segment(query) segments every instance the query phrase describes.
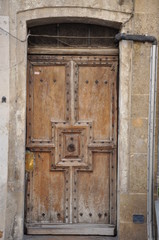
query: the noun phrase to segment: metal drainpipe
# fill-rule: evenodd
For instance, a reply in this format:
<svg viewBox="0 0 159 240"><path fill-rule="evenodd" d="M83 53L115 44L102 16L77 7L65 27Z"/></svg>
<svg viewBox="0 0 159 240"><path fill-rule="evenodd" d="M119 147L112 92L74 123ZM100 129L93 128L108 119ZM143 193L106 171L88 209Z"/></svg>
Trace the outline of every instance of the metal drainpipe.
<svg viewBox="0 0 159 240"><path fill-rule="evenodd" d="M154 161L155 155L154 157L155 147L155 136L156 116L156 95L157 89L156 91L157 83L157 45L152 45L151 51L150 70L150 86L149 105L149 119L148 138L148 183L147 208L147 213L148 235L148 239L154 239L153 228L154 228L153 223L154 213L153 208L154 210L154 201L153 197L154 193L154 176L153 172L154 168ZM158 185L157 188L158 190Z"/></svg>
<svg viewBox="0 0 159 240"><path fill-rule="evenodd" d="M157 89L156 91L157 83L157 55L158 51L157 44L157 40L156 38L152 36L138 35L120 33L115 36L115 40L118 42L122 40L134 41L141 42L148 42L152 43L151 51L150 68L150 83L149 104L149 109L148 130L148 171L147 188L147 226L148 240L152 240L154 239L153 222L154 213L153 209L154 181L154 177L153 173L154 165L155 140L155 132L156 110L156 95ZM157 185L157 191L159 197L159 160L158 158ZM159 140L159 133L158 135L158 142ZM158 155L159 153L159 146L158 148Z"/></svg>

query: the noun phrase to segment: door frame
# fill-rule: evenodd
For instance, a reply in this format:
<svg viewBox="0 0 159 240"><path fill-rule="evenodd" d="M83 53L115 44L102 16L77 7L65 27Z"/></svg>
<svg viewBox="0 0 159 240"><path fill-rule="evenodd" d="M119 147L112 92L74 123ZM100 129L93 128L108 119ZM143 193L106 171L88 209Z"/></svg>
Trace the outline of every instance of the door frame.
<svg viewBox="0 0 159 240"><path fill-rule="evenodd" d="M105 9L96 9L84 7L76 7L76 12L74 7L68 6L64 6L62 11L58 6L46 6L42 8L25 9L23 8L15 13L16 22L11 22L11 31L14 27L15 31L14 35L23 41L16 41L16 49L14 49L13 41L10 46L10 63L14 63L15 69L12 67L10 77L11 88L16 86L17 87L10 92L10 97L12 100L10 111L10 118L12 118L13 127L10 131L10 139L15 139L14 144L9 141L9 154L8 167L10 170L8 176L8 187L6 199L7 203L5 229L5 236L10 238L10 233L13 232L16 239L23 239L24 229L23 223L24 217L24 199L25 187L24 183L25 159L25 146L26 106L26 101L27 53L27 26L43 24L47 22L54 23L70 21L85 23L90 23L109 26L113 26L119 29L132 32L132 24L127 24L125 30L125 22L128 22L131 16L131 12L126 13L118 11L118 15L114 14L113 8L109 10ZM118 161L117 188L118 186L117 195L117 231L118 233L120 221L119 222L119 216L120 196L128 191L129 173L129 120L130 108L126 105L129 102L132 76L132 70L131 68L133 51L131 42L121 41L119 44L119 101L118 126ZM15 168L18 175L18 180L13 177ZM15 150L16 146L18 146L18 151ZM10 204L11 202L15 204L13 209L13 204Z"/></svg>

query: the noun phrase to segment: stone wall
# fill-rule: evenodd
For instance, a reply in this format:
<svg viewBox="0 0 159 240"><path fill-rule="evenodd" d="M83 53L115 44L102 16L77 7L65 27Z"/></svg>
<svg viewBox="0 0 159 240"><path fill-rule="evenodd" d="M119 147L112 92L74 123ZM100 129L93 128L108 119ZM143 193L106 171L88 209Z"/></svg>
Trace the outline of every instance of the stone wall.
<svg viewBox="0 0 159 240"><path fill-rule="evenodd" d="M158 0L136 0L134 4L132 0L90 0L86 1L60 0L50 1L42 0L38 1L24 0L0 0L0 26L7 30L22 42L4 33L0 37L0 41L5 44L0 49L1 58L0 65L0 74L3 87L3 90L0 89L0 102L3 95L7 96L7 103L4 104L0 103L0 112L3 117L0 121L0 129L1 139L0 156L3 156L0 166L1 173L0 182L0 187L2 194L0 197L0 239L10 239L21 240L23 235L24 186L25 138L26 81L27 48L26 35L26 28L27 24L37 24L41 22L57 22L62 20L84 22L118 27L123 32L135 34L150 34L159 37L158 18L159 4ZM147 215L147 158L149 91L150 67L149 68L151 44L145 43L136 43L125 41L121 41L120 46L119 79L119 118L118 175L118 229L117 233L120 240L147 240L147 234L146 217ZM145 218L144 224L134 224L132 220L133 214L143 214ZM8 23L5 26L3 19ZM8 123L8 113L9 115L9 126Z"/></svg>
<svg viewBox="0 0 159 240"><path fill-rule="evenodd" d="M120 190L119 206L120 210L119 219L119 235L121 240L132 239L140 240L147 239L147 228L146 224L147 220L147 160L148 128L149 97L150 62L150 58L151 44L145 43L133 43L129 52L128 56L131 57L131 70L132 74L131 79L129 79L129 104L127 109L128 111L129 125L126 130L127 130L128 139L124 141L130 146L127 154L127 158L124 162L124 166L121 167L119 171L122 171L123 167L124 167L124 173L119 176L120 181L124 178L123 182L120 182L119 192ZM159 5L159 1L146 1L148 0L140 1L136 0L134 8L134 16L132 20L132 32L135 34L153 35L159 39L159 30L158 26L159 14L158 16ZM145 215L145 224L134 224L132 221L132 216L137 213ZM156 163L155 161L154 188L154 198L156 198ZM123 155L120 160L123 164L123 160L126 154ZM156 158L157 156L157 138L156 140ZM158 127L158 113L156 119ZM158 107L158 96L157 98L157 109ZM120 76L120 80L122 81L122 76ZM158 130L156 127L156 134ZM120 123L122 125L121 120Z"/></svg>
<svg viewBox="0 0 159 240"><path fill-rule="evenodd" d="M120 137L119 148L119 170L120 174L119 181L119 190L120 194L119 201L119 233L120 239L124 240L129 239L147 239L147 227L146 223L147 219L147 154L148 132L148 107L149 99L150 53L151 44L137 43L129 43L127 50L127 56L125 56L124 65L125 71L129 69L129 73L127 79L124 95L128 95L126 110L120 119L119 126L119 138L122 131L125 136L124 143L128 150L124 153L120 151L120 145L123 144L123 139ZM145 219L144 224L133 224L133 214L143 214ZM122 81L123 72L120 76L120 81Z"/></svg>

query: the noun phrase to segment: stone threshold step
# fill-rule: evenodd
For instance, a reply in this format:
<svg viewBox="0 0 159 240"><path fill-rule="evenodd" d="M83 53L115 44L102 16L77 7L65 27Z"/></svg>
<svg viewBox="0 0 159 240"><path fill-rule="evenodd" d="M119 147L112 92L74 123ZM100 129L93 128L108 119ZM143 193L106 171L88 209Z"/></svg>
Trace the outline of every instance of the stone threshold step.
<svg viewBox="0 0 159 240"><path fill-rule="evenodd" d="M29 235L25 235L24 238L24 240L116 240L119 238L115 237L111 237L99 236L37 236Z"/></svg>

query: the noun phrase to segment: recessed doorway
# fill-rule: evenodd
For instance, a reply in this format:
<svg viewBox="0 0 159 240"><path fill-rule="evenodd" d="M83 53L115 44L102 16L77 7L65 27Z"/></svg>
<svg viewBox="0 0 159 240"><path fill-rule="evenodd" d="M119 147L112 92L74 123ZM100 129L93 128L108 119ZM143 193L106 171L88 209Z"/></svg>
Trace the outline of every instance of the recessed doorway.
<svg viewBox="0 0 159 240"><path fill-rule="evenodd" d="M75 235L100 235L113 236L116 232L116 192L117 152L117 85L118 51L113 41L113 37L116 30L107 28L103 32L104 27L84 24L55 24L46 26L36 27L30 29L31 36L29 40L28 59L27 102L27 115L26 166L32 166L26 169L26 212L25 225L28 234Z"/></svg>

